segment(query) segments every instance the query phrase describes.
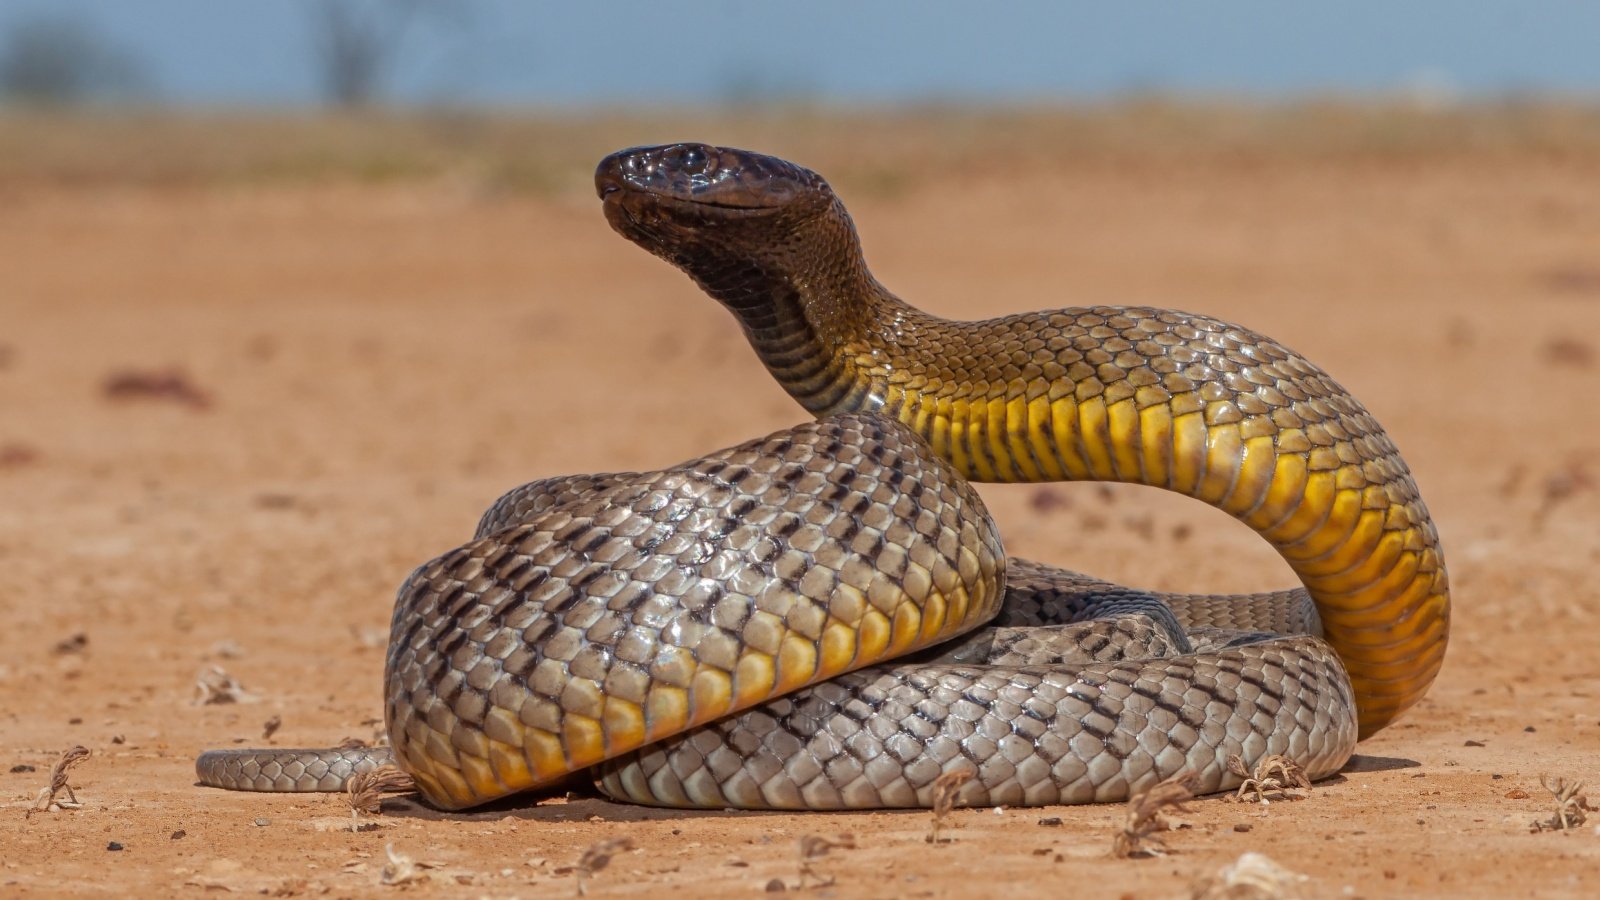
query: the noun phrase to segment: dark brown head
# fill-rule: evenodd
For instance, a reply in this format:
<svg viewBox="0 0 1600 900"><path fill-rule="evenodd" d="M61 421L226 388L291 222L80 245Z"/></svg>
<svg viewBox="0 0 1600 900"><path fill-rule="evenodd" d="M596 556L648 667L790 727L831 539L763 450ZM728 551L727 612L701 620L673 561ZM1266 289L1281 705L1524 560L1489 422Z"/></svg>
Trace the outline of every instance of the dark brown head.
<svg viewBox="0 0 1600 900"><path fill-rule="evenodd" d="M600 161L594 181L608 221L621 235L682 268L722 301L740 307L757 280L774 289L776 281L813 278L819 269L859 266L859 249L849 217L826 181L810 170L778 158L748 151L693 143L620 150Z"/></svg>

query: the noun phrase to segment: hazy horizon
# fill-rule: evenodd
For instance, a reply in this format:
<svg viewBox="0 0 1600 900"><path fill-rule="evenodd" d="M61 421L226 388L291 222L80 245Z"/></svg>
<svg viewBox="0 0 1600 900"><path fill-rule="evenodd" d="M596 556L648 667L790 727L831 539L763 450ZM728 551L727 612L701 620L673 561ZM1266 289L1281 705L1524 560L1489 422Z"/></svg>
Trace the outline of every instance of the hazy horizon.
<svg viewBox="0 0 1600 900"><path fill-rule="evenodd" d="M1260 0L1226 0L1203 7L1119 8L1028 0L976 17L953 0L867 4L822 0L797 13L789 7L714 0L696 5L694 18L639 0L588 5L466 0L443 5L460 12L415 20L401 41L383 96L395 105L583 107L589 105L696 104L779 98L846 104L1096 102L1144 93L1284 100L1323 95L1419 95L1441 100L1553 94L1600 99L1600 59L1592 40L1600 31L1600 5L1567 0L1538 6L1496 0L1471 6L1426 0L1401 7L1365 0L1328 8L1286 7ZM99 40L129 57L144 77L140 98L174 106L296 107L320 101L310 2L262 4L208 0L0 0L0 47L16 26L43 18L80 22Z"/></svg>

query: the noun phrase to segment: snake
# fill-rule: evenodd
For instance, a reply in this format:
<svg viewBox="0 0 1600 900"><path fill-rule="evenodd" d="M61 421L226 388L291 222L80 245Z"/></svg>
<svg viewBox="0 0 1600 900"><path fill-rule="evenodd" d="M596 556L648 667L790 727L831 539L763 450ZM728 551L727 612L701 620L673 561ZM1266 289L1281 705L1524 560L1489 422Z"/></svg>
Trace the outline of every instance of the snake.
<svg viewBox="0 0 1600 900"><path fill-rule="evenodd" d="M394 761L433 806L459 810L585 773L616 800L686 808L847 809L933 806L943 783L962 805L1039 805L1120 800L1179 775L1207 793L1239 784L1227 757L1290 756L1315 780L1337 773L1362 741L1417 703L1437 676L1449 638L1449 584L1437 531L1405 462L1374 416L1318 366L1269 337L1204 315L1140 306L1085 306L966 322L937 317L901 300L873 278L845 204L818 173L777 157L696 142L620 150L601 161L594 180L607 222L622 236L680 269L735 316L761 363L813 420L661 470L546 478L509 491L482 516L473 540L417 568L398 591L385 670L386 726L392 749L206 751L195 764L201 784L248 790L337 790L355 773ZM1092 481L1153 485L1198 499L1240 520L1277 549L1301 586L1245 596L1148 592L1004 554L997 527L971 482Z"/></svg>

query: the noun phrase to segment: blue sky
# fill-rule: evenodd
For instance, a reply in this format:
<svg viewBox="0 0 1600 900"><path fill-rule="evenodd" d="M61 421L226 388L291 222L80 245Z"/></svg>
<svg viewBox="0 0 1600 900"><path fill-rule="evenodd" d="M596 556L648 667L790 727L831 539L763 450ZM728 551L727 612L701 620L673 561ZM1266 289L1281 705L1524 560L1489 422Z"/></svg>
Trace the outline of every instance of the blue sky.
<svg viewBox="0 0 1600 900"><path fill-rule="evenodd" d="M409 32L391 79L390 95L398 102L563 106L712 102L738 96L790 94L841 102L1098 100L1136 90L1281 98L1313 93L1372 93L1421 86L1472 96L1555 91L1600 97L1600 4L1591 0L1387 0L1357 0L1317 5L1268 0L1214 0L1204 3L1013 2L818 0L806 3L718 0L696 2L459 0L464 13L451 23L422 22ZM317 0L0 0L0 41L15 23L45 13L79 18L142 61L161 99L180 105L297 105L318 98L307 11Z"/></svg>

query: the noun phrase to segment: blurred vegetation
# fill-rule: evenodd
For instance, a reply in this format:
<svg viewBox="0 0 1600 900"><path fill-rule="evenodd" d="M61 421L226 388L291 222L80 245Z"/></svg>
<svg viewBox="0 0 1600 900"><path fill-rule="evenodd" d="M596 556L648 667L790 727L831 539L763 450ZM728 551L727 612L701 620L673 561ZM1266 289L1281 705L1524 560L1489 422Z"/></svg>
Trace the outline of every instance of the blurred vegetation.
<svg viewBox="0 0 1600 900"><path fill-rule="evenodd" d="M149 81L144 68L133 56L76 18L42 14L17 23L0 37L0 100L28 107L57 108L94 103L128 102L149 95Z"/></svg>
<svg viewBox="0 0 1600 900"><path fill-rule="evenodd" d="M592 167L603 153L623 146L679 140L700 140L774 151L828 173L838 185L861 193L892 194L941 176L981 177L998 166L1032 172L1071 166L1247 164L1327 159L1389 161L1508 157L1600 164L1600 107L1553 103L1506 103L1444 109L1322 101L1278 107L1143 100L1097 107L1042 109L937 108L882 110L831 110L802 106L572 115L527 115L449 112L348 115L130 112L75 114L15 108L0 114L0 185L191 187L456 182L495 193L587 192Z"/></svg>
<svg viewBox="0 0 1600 900"><path fill-rule="evenodd" d="M308 7L320 80L325 98L334 106L349 110L366 108L377 104L395 57L401 50L407 31L417 24L461 24L466 20L467 6L457 0L319 0Z"/></svg>

